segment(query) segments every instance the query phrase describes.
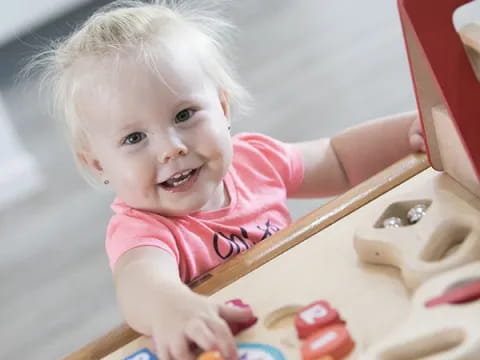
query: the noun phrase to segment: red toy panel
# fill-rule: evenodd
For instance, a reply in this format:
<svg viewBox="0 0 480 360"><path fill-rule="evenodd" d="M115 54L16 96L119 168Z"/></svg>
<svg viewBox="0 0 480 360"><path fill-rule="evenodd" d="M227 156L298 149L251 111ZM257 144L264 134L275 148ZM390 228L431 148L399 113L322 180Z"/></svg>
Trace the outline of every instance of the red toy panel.
<svg viewBox="0 0 480 360"><path fill-rule="evenodd" d="M456 9L473 0L398 0L398 4L415 88L417 102L427 139L430 160L433 167L439 170L444 170L437 149L437 141L434 130L431 125L431 109L435 106L441 104L445 105L461 139L478 180L480 176L480 86L459 35L454 27L453 20L453 14Z"/></svg>

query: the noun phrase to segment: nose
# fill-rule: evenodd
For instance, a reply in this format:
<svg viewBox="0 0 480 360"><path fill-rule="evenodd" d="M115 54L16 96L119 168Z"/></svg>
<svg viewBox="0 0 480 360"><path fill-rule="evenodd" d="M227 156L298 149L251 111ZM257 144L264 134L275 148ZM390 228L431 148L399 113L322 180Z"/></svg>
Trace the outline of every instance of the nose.
<svg viewBox="0 0 480 360"><path fill-rule="evenodd" d="M188 149L186 145L178 138L174 138L170 137L169 139L165 139L165 146L160 155L159 161L163 164L169 161L188 154Z"/></svg>

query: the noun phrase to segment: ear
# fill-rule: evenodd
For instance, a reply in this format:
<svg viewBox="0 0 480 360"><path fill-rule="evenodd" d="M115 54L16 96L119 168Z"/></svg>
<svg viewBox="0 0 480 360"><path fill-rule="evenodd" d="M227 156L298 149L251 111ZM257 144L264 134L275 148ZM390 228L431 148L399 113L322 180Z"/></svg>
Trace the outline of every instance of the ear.
<svg viewBox="0 0 480 360"><path fill-rule="evenodd" d="M90 169L99 176L102 176L103 172L103 168L99 160L95 158L91 152L85 152L87 151L83 152L77 152L76 154L77 158L81 164L85 167Z"/></svg>
<svg viewBox="0 0 480 360"><path fill-rule="evenodd" d="M223 112L227 120L230 121L230 98L228 92L224 89L219 89L218 93L221 106L222 106Z"/></svg>

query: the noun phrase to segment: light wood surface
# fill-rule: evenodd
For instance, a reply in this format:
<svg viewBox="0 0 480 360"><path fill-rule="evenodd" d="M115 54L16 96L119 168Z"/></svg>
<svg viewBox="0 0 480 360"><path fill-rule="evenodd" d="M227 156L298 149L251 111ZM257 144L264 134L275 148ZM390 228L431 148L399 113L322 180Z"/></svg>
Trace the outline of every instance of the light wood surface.
<svg viewBox="0 0 480 360"><path fill-rule="evenodd" d="M480 262L474 262L434 277L422 285L415 293L412 299L412 308L405 322L386 339L373 347L365 354L359 360L384 359L415 359L444 360L475 360L479 358L480 350L480 336L478 320L480 316L480 301L476 300L460 304L444 304L427 308L425 304L431 299L440 295L447 289L459 284L459 282L477 280L480 273Z"/></svg>

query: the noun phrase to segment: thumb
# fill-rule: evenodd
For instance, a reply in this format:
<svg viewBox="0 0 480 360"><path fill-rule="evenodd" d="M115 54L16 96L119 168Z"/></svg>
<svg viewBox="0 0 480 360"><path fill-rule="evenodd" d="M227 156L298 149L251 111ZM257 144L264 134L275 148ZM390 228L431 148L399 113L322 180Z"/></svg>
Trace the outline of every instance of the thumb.
<svg viewBox="0 0 480 360"><path fill-rule="evenodd" d="M255 317L252 310L249 306L247 307L241 307L231 304L218 304L218 310L219 314L223 319L229 323L247 322L247 321L251 320Z"/></svg>

